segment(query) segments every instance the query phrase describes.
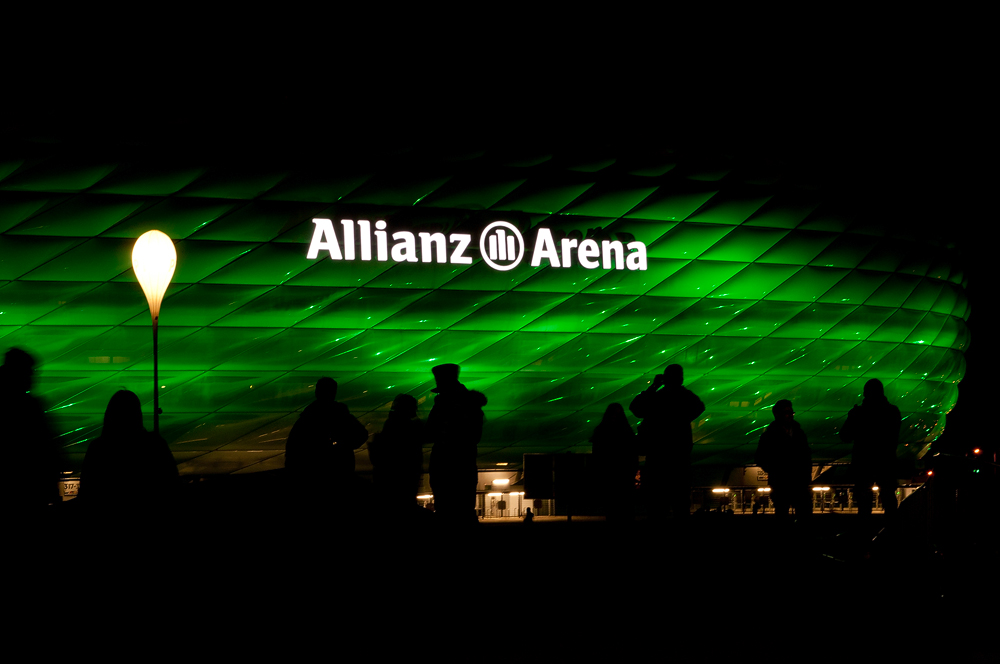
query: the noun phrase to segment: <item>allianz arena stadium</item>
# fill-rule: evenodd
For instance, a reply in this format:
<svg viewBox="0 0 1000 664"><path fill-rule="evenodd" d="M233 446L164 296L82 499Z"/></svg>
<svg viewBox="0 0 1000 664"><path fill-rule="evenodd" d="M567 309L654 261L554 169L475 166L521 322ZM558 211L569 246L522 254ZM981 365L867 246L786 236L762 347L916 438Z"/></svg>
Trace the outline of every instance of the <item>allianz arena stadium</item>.
<svg viewBox="0 0 1000 664"><path fill-rule="evenodd" d="M647 154L548 150L404 150L377 158L327 156L313 161L213 159L173 152L169 159L135 148L94 152L55 142L14 141L4 147L0 164L0 331L5 348L22 347L38 361L35 390L45 402L71 468L78 469L89 442L99 434L108 398L120 388L137 392L152 423L152 342L149 311L130 264L135 238L156 228L174 240L178 263L159 318L160 428L184 474L248 473L283 467L285 438L321 375L339 381L339 397L372 433L379 432L397 393L414 395L424 417L433 403L431 366L459 363L462 383L487 395L487 425L478 453L481 470L520 464L525 453L589 451L588 438L609 403L628 404L668 363L683 365L686 385L704 401L707 410L694 424L694 466L734 468L749 463L776 400L790 398L819 464L848 459L850 451L837 432L868 379L879 378L904 417L899 454L919 457L943 431L965 369L969 307L961 257L947 242L908 230L905 224L838 207L825 191L764 168L717 163L686 151L657 150Z"/></svg>

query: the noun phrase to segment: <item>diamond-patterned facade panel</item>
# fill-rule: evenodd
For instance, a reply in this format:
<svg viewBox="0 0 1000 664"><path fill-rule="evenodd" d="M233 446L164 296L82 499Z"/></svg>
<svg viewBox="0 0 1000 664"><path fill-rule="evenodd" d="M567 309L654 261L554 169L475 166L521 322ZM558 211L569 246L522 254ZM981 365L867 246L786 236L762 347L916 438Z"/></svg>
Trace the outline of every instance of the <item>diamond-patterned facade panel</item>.
<svg viewBox="0 0 1000 664"><path fill-rule="evenodd" d="M848 455L836 432L868 379L879 377L905 416L902 440L916 450L940 435L964 371L969 307L960 257L945 244L892 232L890 221L846 219L813 188L797 188L774 178L742 179L734 171L677 156L652 166L609 156L564 158L556 152L494 155L486 150L456 159L403 155L380 162L296 166L158 161L154 158L92 159L57 145L29 146L36 158L11 161L0 173L0 338L33 354L40 363L35 391L45 400L70 458L80 461L113 391L132 388L151 410L152 347L147 308L130 266L131 245L141 233L156 228L172 235L179 262L159 320L161 426L184 472L232 472L280 467L283 440L321 375L340 381L340 397L375 434L397 393L411 393L425 417L433 402L431 366L448 362L463 364L463 381L489 397L480 461L519 463L524 452L580 449L609 402L627 402L670 362L684 365L687 382L709 408L695 424L696 463L750 463L756 437L776 400L790 397L820 461ZM510 234L481 247L478 233L494 221L505 221L522 235L523 259L508 270L491 265L519 247ZM318 218L330 219L339 260L324 235L316 259L307 256ZM643 243L646 255L640 266L631 242ZM538 252L548 232L552 250ZM472 238L463 248L455 236Z"/></svg>

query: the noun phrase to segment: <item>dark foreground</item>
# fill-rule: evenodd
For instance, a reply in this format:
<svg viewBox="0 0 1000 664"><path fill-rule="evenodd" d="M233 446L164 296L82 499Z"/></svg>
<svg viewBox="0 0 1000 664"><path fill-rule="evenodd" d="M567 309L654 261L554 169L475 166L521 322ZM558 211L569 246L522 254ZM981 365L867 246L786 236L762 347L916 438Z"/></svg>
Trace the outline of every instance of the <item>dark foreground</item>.
<svg viewBox="0 0 1000 664"><path fill-rule="evenodd" d="M327 655L342 648L448 660L514 658L559 660L571 654L586 659L775 659L784 649L798 658L861 660L892 656L923 659L995 660L997 584L996 520L966 520L949 541L933 541L905 511L895 524L876 514L865 524L852 514L813 514L807 523L781 523L772 515L703 515L682 522L613 524L597 519L510 521L442 525L430 512L391 522L365 510L339 511L324 503L303 505L259 496L225 501L205 493L168 508L96 515L80 507L61 506L35 519L9 521L11 603L34 615L56 616L84 630L162 629L168 641L194 632L284 653L289 641L324 642Z"/></svg>

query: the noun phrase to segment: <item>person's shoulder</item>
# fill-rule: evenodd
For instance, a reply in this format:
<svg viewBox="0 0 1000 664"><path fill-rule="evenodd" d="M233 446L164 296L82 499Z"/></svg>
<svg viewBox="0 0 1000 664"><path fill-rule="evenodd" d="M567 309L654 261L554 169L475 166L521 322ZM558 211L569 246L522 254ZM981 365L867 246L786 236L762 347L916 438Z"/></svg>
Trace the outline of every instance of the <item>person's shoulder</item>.
<svg viewBox="0 0 1000 664"><path fill-rule="evenodd" d="M331 408L336 414L341 415L345 414L350 415L350 409L348 405L344 403L338 401L334 401Z"/></svg>
<svg viewBox="0 0 1000 664"><path fill-rule="evenodd" d="M696 401L701 402L700 397L691 390L686 387L681 387L682 393L688 399L692 401Z"/></svg>

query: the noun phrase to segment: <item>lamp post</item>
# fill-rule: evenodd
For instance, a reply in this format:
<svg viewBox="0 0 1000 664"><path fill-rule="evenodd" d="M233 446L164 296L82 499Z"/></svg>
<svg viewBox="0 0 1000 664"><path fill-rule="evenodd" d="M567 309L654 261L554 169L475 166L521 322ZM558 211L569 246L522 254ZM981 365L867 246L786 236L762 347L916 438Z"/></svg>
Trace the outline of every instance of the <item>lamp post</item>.
<svg viewBox="0 0 1000 664"><path fill-rule="evenodd" d="M159 434L159 416L160 412L158 396L158 349L157 342L158 320L162 299L173 275L176 264L176 253L173 243L167 235L158 230L151 230L140 236L135 243L132 254L133 269L145 295L149 306L152 319L153 342L154 422L154 432Z"/></svg>

